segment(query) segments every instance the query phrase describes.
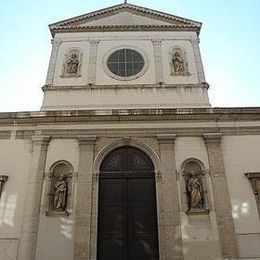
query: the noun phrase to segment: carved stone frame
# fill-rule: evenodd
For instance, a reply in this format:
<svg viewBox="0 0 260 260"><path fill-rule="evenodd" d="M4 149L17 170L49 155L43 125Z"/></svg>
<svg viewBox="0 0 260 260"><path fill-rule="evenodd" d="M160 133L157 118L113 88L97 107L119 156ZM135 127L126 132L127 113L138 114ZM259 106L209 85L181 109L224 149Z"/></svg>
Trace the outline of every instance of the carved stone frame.
<svg viewBox="0 0 260 260"><path fill-rule="evenodd" d="M149 66L149 60L148 56L145 52L145 51L133 45L121 45L113 48L108 51L107 52L104 56L102 62L105 73L112 78L122 81L130 81L138 78L144 75L147 70ZM110 71L107 65L107 61L110 55L117 51L123 49L131 49L137 52L141 55L144 60L144 65L140 72L131 76L127 76L125 77L117 75Z"/></svg>
<svg viewBox="0 0 260 260"><path fill-rule="evenodd" d="M60 161L56 161L50 168L50 170L48 173L46 187L47 191L46 196L46 216L58 216L56 217L66 216L70 215L72 212L72 196L73 192L72 183L73 176L74 171L72 166L68 161L62 160L58 160ZM56 167L63 164L68 168L68 172L66 176L67 187L68 189L66 197L67 202L66 203L66 207L64 211L57 211L53 209L53 202L52 183L52 179L55 172Z"/></svg>
<svg viewBox="0 0 260 260"><path fill-rule="evenodd" d="M182 203L183 211L187 213L185 214L192 215L208 214L211 208L211 204L209 200L209 185L210 187L209 178L209 171L206 171L204 165L200 160L194 158L190 158L185 160L182 164L180 174L180 179L181 189L182 197L181 195L182 201ZM185 168L188 163L189 163L192 162L196 163L199 167L200 168L201 182L203 189L203 197L204 209L191 211L189 209L187 192L186 181L188 173Z"/></svg>
<svg viewBox="0 0 260 260"><path fill-rule="evenodd" d="M190 75L188 67L189 67L188 64L186 51L182 48L184 47L177 46L173 46L169 51L169 58L170 72L170 76L190 76ZM180 74L174 72L173 64L172 59L173 56L176 52L180 53L181 58L183 59L183 63L185 71L184 73Z"/></svg>
<svg viewBox="0 0 260 260"><path fill-rule="evenodd" d="M251 184L256 200L257 207L259 215L260 218L260 172L252 172L250 173L245 173L246 178L247 177Z"/></svg>
<svg viewBox="0 0 260 260"><path fill-rule="evenodd" d="M73 49L69 49L67 53L65 54L62 68L62 72L61 77L64 78L76 78L81 77L81 73L82 59L82 52L77 48L71 48ZM72 54L76 54L77 57L79 62L77 70L78 71L74 74L67 74L66 72L66 68L68 59Z"/></svg>

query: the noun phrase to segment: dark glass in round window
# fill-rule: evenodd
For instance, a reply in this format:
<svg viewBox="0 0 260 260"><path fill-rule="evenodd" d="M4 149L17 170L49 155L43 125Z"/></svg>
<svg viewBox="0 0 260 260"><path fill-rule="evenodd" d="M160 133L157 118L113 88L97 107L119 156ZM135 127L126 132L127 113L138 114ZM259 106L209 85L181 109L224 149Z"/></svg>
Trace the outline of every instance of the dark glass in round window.
<svg viewBox="0 0 260 260"><path fill-rule="evenodd" d="M132 76L137 74L143 69L144 65L144 60L140 53L132 49L122 49L116 51L110 55L107 61L107 66L111 72L119 76L125 77Z"/></svg>

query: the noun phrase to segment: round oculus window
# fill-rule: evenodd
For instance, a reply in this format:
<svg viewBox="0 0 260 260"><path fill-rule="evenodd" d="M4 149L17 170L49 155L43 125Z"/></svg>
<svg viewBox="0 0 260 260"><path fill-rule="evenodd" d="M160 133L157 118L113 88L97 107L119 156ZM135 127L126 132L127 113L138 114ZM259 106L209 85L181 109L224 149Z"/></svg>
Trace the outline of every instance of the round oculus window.
<svg viewBox="0 0 260 260"><path fill-rule="evenodd" d="M136 51L132 49L121 49L114 52L108 57L107 62L107 66L110 71L114 74L118 76L125 77L129 77L137 74L143 69L144 65L144 60L141 54Z"/></svg>

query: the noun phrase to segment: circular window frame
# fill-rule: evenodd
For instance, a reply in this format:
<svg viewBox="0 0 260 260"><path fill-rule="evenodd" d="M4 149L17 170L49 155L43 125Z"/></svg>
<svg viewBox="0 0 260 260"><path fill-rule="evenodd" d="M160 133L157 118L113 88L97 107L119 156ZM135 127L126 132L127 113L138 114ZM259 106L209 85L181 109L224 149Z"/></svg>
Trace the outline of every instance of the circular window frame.
<svg viewBox="0 0 260 260"><path fill-rule="evenodd" d="M111 49L104 55L103 60L103 68L107 75L114 79L122 81L128 81L136 79L144 75L144 74L148 68L149 64L149 60L147 55L144 51L139 48L135 46L129 45L122 45ZM136 74L129 76L120 76L115 74L111 71L109 69L107 65L107 61L110 56L111 55L115 52L123 49L130 49L135 51L139 53L142 57L144 61L144 65L142 69Z"/></svg>

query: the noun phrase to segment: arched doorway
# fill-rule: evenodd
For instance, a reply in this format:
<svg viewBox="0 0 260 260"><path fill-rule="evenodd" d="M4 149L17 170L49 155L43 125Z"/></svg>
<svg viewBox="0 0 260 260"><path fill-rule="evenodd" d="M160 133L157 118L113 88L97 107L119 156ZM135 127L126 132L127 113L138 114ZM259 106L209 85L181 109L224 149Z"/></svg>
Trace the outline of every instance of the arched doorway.
<svg viewBox="0 0 260 260"><path fill-rule="evenodd" d="M157 221L156 194L154 170L154 166L150 158L142 151L136 148L129 146L124 146L111 151L104 159L100 168L99 191L98 222L98 233L97 260L159 260Z"/></svg>

